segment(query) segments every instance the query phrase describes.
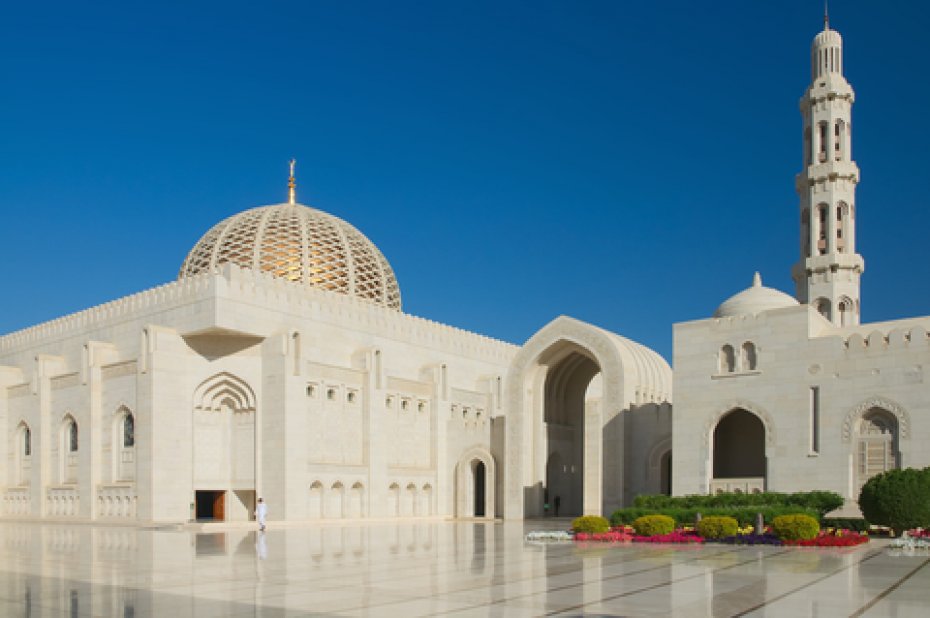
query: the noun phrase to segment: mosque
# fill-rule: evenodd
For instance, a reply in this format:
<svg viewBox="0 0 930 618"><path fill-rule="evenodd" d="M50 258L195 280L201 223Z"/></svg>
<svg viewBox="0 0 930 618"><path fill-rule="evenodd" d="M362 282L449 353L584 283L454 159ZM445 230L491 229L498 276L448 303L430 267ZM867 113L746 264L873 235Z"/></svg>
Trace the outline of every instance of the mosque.
<svg viewBox="0 0 930 618"><path fill-rule="evenodd" d="M860 325L859 283L865 261L856 251L855 191L860 172L852 158L850 117L855 94L843 75L841 36L826 24L812 44L812 82L802 98L804 165L795 182L800 199L800 259L793 269L796 297L763 286L758 274L750 287L727 300L708 318L674 325L674 372L660 355L633 341L570 317L557 317L519 347L402 312L401 288L387 259L360 231L344 220L297 202L292 172L289 201L236 213L208 230L184 259L176 281L0 337L0 459L4 462L2 518L154 522L251 519L258 495L270 505L270 519L293 521L386 518L520 518L541 516L557 505L562 516L609 513L640 494L832 490L844 495L852 512L859 489L868 477L890 468L930 466L930 413L930 317Z"/></svg>

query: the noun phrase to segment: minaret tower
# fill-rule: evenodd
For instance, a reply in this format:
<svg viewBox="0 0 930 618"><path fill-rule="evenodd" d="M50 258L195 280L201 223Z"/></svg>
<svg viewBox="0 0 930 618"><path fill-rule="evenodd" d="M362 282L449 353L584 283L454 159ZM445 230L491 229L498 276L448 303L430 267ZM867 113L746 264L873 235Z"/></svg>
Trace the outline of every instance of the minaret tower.
<svg viewBox="0 0 930 618"><path fill-rule="evenodd" d="M804 136L803 171L796 176L796 187L800 200L801 243L800 260L794 267L792 272L798 300L812 305L824 316L838 326L856 325L860 320L860 277L864 269L864 259L856 253L855 218L855 191L860 175L851 153L851 110L855 94L843 75L842 52L842 39L839 33L829 27L828 17L825 13L824 30L814 37L811 50L812 81L800 102Z"/></svg>

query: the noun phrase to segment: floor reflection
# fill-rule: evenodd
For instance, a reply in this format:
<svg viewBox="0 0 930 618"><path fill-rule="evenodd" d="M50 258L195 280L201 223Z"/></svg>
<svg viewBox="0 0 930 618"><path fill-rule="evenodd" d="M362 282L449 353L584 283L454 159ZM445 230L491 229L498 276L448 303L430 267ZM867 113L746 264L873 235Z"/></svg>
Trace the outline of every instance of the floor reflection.
<svg viewBox="0 0 930 618"><path fill-rule="evenodd" d="M421 616L470 614L518 616L599 614L604 615L729 615L746 611L808 615L849 615L870 603L871 615L921 615L930 578L930 561L925 557L893 558L877 543L847 550L804 550L773 547L609 545L591 544L534 544L523 541L526 529L563 528L564 522L495 523L436 521L349 525L275 527L263 533L244 527L215 530L151 529L107 526L1 523L0 533L0 616L100 616L129 617L170 616L386 615Z"/></svg>

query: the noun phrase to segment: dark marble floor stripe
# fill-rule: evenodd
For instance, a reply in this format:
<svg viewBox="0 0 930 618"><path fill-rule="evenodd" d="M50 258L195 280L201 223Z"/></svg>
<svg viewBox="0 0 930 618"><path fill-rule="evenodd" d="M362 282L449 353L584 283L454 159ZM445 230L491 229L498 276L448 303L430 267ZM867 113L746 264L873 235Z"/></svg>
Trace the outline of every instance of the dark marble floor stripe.
<svg viewBox="0 0 930 618"><path fill-rule="evenodd" d="M870 609L881 600L886 597L898 588L905 582L930 563L930 558L928 558L892 585L887 588L868 603L855 612L850 614L850 618L855 618L860 616Z"/></svg>
<svg viewBox="0 0 930 618"><path fill-rule="evenodd" d="M794 594L801 590L805 589L846 570L857 566L882 554L882 550L877 550L868 554L860 560L835 570L796 588L790 590L777 596L764 600L763 602L749 608L740 613L734 615L734 618L744 616L754 611L761 609L767 605L785 598Z"/></svg>

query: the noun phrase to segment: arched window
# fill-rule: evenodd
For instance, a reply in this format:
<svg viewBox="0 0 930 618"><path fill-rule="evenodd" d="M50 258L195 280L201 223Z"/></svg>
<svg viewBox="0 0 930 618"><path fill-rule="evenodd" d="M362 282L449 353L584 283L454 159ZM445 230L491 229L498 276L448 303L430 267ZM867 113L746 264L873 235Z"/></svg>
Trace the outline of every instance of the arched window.
<svg viewBox="0 0 930 618"><path fill-rule="evenodd" d="M834 126L834 158L837 162L842 160L842 149L844 138L843 121L838 119Z"/></svg>
<svg viewBox="0 0 930 618"><path fill-rule="evenodd" d="M839 326L846 326L855 324L854 315L854 309L852 301L848 298L844 297L839 301L838 306Z"/></svg>
<svg viewBox="0 0 930 618"><path fill-rule="evenodd" d="M130 413L124 417L122 424L122 446L125 448L129 448L134 447L134 416Z"/></svg>
<svg viewBox="0 0 930 618"><path fill-rule="evenodd" d="M828 320L831 320L831 308L830 301L825 298L819 298L814 302L813 306L822 316Z"/></svg>
<svg viewBox="0 0 930 618"><path fill-rule="evenodd" d="M826 149L827 149L828 130L828 126L826 122L822 122L819 124L820 140L818 158L818 162L825 162L827 157Z"/></svg>
<svg viewBox="0 0 930 618"><path fill-rule="evenodd" d="M828 249L827 242L828 218L828 208L826 204L820 204L818 207L818 223L819 225L817 246L818 250L818 254L822 255L826 254Z"/></svg>
<svg viewBox="0 0 930 618"><path fill-rule="evenodd" d="M873 476L898 467L898 422L894 415L881 408L873 408L864 414L857 427L857 481L860 488L867 480Z"/></svg>
<svg viewBox="0 0 930 618"><path fill-rule="evenodd" d="M31 431L29 427L25 427L23 431L23 455L26 457L30 457L32 448L31 441Z"/></svg>
<svg viewBox="0 0 930 618"><path fill-rule="evenodd" d="M756 369L757 365L757 354L755 345L751 342L746 342L742 343L741 352L741 367L743 371L751 371Z"/></svg>
<svg viewBox="0 0 930 618"><path fill-rule="evenodd" d="M802 232L801 236L802 248L802 252L805 257L811 257L811 233L810 210L806 207L801 214L801 228Z"/></svg>
<svg viewBox="0 0 930 618"><path fill-rule="evenodd" d="M76 422L72 418L69 422L67 433L68 439L68 452L74 453L78 451L79 444L78 439L78 427Z"/></svg>
<svg viewBox="0 0 930 618"><path fill-rule="evenodd" d="M721 348L719 356L719 373L730 373L735 371L735 353L734 348L728 344Z"/></svg>

